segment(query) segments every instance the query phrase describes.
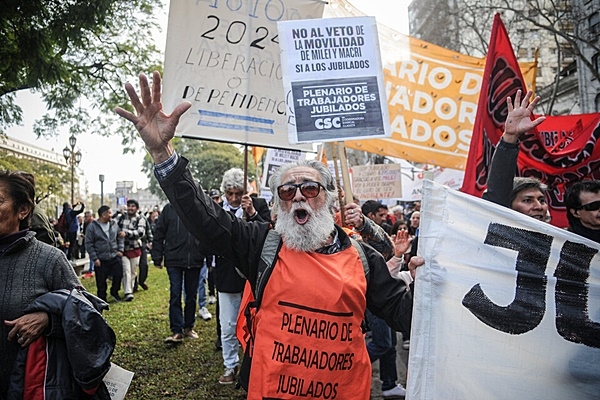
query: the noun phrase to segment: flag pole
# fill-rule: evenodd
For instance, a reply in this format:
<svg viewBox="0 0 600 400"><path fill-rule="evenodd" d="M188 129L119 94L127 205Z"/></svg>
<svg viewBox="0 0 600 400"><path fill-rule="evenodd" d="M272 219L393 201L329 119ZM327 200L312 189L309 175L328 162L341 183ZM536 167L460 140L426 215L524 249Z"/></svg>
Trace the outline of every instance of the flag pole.
<svg viewBox="0 0 600 400"><path fill-rule="evenodd" d="M244 182L243 184L244 188L243 193L246 194L248 193L248 189L247 185L248 179L248 145L246 142L244 145L244 170L243 168L244 178L243 176Z"/></svg>

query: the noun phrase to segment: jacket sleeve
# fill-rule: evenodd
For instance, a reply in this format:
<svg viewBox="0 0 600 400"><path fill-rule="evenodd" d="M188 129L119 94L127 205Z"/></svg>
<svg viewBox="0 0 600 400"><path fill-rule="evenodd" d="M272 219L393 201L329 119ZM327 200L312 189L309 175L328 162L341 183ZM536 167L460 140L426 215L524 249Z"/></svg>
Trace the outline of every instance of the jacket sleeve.
<svg viewBox="0 0 600 400"><path fill-rule="evenodd" d="M80 203L78 208L75 207L75 206L71 209L70 214L71 217L74 218L85 210L85 205L82 203Z"/></svg>
<svg viewBox="0 0 600 400"><path fill-rule="evenodd" d="M164 242L166 237L166 233L168 226L167 214L168 214L170 207L168 204L163 209L156 221L154 236L152 242L151 257L153 261L156 266L161 266L163 262L164 250Z"/></svg>
<svg viewBox="0 0 600 400"><path fill-rule="evenodd" d="M38 205L36 205L32 214L31 229L36 232L36 239L48 244L52 246L56 246L56 237L53 230L47 217L40 209Z"/></svg>
<svg viewBox="0 0 600 400"><path fill-rule="evenodd" d="M122 253L124 252L124 248L125 242L124 238L119 235L118 233L119 233L121 229L120 228L117 223L117 236L116 234L117 242L117 251Z"/></svg>
<svg viewBox="0 0 600 400"><path fill-rule="evenodd" d="M367 291L367 307L377 316L385 320L390 327L397 331L410 332L412 315L412 293L408 291L404 281L394 279L390 274L383 256L371 247L367 245L363 245L369 264L369 271Z"/></svg>
<svg viewBox="0 0 600 400"><path fill-rule="evenodd" d="M382 254L386 260L392 257L394 250L394 245L391 239L381 226L378 225L366 216L364 216L364 223L362 228L359 232L363 240Z"/></svg>
<svg viewBox="0 0 600 400"><path fill-rule="evenodd" d="M151 243L153 240L154 235L149 221L146 217L143 217L146 227L146 239L145 239L147 243Z"/></svg>
<svg viewBox="0 0 600 400"><path fill-rule="evenodd" d="M90 260L94 261L99 258L96 250L95 243L95 235L96 227L92 225L95 223L92 221L86 230L85 239L85 246L88 253Z"/></svg>
<svg viewBox="0 0 600 400"><path fill-rule="evenodd" d="M127 238L131 240L136 240L140 239L144 236L146 228L146 226L144 218L143 218L139 216L135 217L138 219L136 229L123 229L123 227L121 227L121 231L125 232Z"/></svg>
<svg viewBox="0 0 600 400"><path fill-rule="evenodd" d="M160 181L161 186L186 228L202 243L212 250L211 253L222 256L230 260L251 282L256 280L256 271L262 247L269 229L269 224L265 222L246 222L225 211L206 195L200 185L196 183L187 167L189 161L184 157L180 157L175 167L166 178Z"/></svg>
<svg viewBox="0 0 600 400"><path fill-rule="evenodd" d="M512 191L514 178L516 174L517 166L517 160L519 152L519 144L508 143L501 139L496 148L492 160L487 185L487 190L483 194L481 198L506 207L511 208L510 199Z"/></svg>
<svg viewBox="0 0 600 400"><path fill-rule="evenodd" d="M246 220L251 221L267 222L271 223L271 217L269 208L267 203L265 199L261 198L252 198L253 205L256 211L256 215L252 218L249 218Z"/></svg>

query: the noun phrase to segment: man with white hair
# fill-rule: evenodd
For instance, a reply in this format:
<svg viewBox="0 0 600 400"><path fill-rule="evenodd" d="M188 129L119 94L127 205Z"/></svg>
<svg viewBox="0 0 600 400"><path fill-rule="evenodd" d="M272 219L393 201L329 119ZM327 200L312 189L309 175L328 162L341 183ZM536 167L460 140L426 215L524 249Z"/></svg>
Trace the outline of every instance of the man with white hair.
<svg viewBox="0 0 600 400"><path fill-rule="evenodd" d="M245 281L236 270L236 264L229 259L226 254L217 255L215 262L215 284L218 295L218 301L217 305L219 330L217 332L220 338L225 371L219 379L219 384L234 384L239 364L239 343L236 336L237 318L244 288ZM232 218L244 219L248 221L270 221L270 211L265 199L249 196L246 192L248 187L248 182L244 182L244 172L238 168L231 168L224 173L220 189L224 194L223 198L219 205L225 210L232 214Z"/></svg>
<svg viewBox="0 0 600 400"><path fill-rule="evenodd" d="M395 205L397 206L393 206L390 210L393 214L396 220L396 222L399 221L403 221L404 219L404 208L400 205Z"/></svg>
<svg viewBox="0 0 600 400"><path fill-rule="evenodd" d="M371 366L360 326L367 307L397 330L410 330L412 302L405 296L405 283L392 278L381 255L368 245L360 245L369 269L364 268L359 253L343 230L334 224L333 206L337 193L335 182L328 169L318 161L302 161L281 166L272 176L269 186L274 193L277 221L274 229L281 235L276 261L264 291L260 308L255 317L255 334L248 395L249 400L269 398L311 397L347 399L369 399L371 386ZM187 166L188 161L176 153L171 143L179 118L192 105L187 102L178 105L170 116L163 113L161 101L161 81L159 73L154 72L152 90L145 75L140 75L141 100L130 83L125 86L138 116L119 107L117 113L135 125L155 163L155 173L163 189L190 231L217 254L229 258L254 288L261 254L270 226L267 222L248 222L232 216L214 203L195 182ZM349 224L356 224L360 216L354 203L345 207L345 216Z"/></svg>

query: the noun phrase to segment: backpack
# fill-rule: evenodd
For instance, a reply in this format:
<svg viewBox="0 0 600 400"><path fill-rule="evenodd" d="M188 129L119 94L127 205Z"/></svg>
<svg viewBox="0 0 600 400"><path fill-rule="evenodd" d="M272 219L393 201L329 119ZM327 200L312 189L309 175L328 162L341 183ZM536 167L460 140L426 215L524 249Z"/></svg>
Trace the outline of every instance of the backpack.
<svg viewBox="0 0 600 400"><path fill-rule="evenodd" d="M69 230L69 226L70 224L66 216L66 215L69 211L67 210L62 213L59 218L57 222L57 230L64 236Z"/></svg>
<svg viewBox="0 0 600 400"><path fill-rule="evenodd" d="M257 276L254 291L248 281L244 290L237 321L237 336L242 346L244 353L238 376L237 388L241 387L248 391L250 373L251 369L254 338L254 318L259 309L262 300L262 296L277 260L277 256L282 244L281 236L275 230L271 229L268 233L262 249L259 264L257 270ZM349 237L352 244L358 252L365 275L368 281L369 269L368 261L360 243L354 239Z"/></svg>

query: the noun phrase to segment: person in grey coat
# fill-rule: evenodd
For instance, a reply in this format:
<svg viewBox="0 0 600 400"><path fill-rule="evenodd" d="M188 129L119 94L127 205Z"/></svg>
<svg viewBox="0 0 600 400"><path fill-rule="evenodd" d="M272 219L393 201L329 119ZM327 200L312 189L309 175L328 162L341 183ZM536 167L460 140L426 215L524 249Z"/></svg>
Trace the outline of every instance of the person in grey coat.
<svg viewBox="0 0 600 400"><path fill-rule="evenodd" d="M112 275L112 283L110 293L115 301L120 301L119 290L121 284L122 274L122 259L124 246L123 239L118 236L119 226L112 218L112 210L107 205L102 205L98 210L98 214L99 218L93 221L88 227L86 232L85 241L86 249L90 258L94 263L96 278L97 296L106 302L107 298L107 278Z"/></svg>
<svg viewBox="0 0 600 400"><path fill-rule="evenodd" d="M35 187L31 174L21 171L0 170L0 322L0 399L6 399L9 380L19 349L28 346L41 336L58 334L60 323L54 316L42 311L26 312L26 308L39 296L60 289L71 289L82 285L63 252L36 239L36 234L30 229L33 211L35 207Z"/></svg>

